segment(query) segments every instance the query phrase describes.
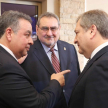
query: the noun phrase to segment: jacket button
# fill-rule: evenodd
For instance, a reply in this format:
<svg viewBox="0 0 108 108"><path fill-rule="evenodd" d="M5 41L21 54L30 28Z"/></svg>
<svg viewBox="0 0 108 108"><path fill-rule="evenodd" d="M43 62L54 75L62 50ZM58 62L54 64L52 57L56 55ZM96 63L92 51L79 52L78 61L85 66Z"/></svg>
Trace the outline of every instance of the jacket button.
<svg viewBox="0 0 108 108"><path fill-rule="evenodd" d="M64 92L65 92L64 88L63 91Z"/></svg>

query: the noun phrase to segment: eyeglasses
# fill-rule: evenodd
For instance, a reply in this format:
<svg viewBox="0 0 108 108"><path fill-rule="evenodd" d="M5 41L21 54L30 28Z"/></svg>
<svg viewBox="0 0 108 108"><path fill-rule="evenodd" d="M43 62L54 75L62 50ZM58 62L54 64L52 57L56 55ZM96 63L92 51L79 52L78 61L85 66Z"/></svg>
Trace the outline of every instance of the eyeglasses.
<svg viewBox="0 0 108 108"><path fill-rule="evenodd" d="M49 30L50 29L53 33L57 31L58 29L58 27L49 27L51 28L47 27L38 27L44 32L48 32Z"/></svg>

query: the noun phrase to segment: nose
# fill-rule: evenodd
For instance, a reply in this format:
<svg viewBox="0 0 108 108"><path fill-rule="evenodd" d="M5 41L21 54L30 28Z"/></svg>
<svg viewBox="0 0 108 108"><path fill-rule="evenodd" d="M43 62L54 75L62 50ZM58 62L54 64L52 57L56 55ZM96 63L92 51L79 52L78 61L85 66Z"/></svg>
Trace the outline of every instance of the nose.
<svg viewBox="0 0 108 108"><path fill-rule="evenodd" d="M47 32L47 35L50 35L48 36L52 35L52 32L50 28Z"/></svg>
<svg viewBox="0 0 108 108"><path fill-rule="evenodd" d="M32 43L34 43L32 38L31 37L30 35L29 40L29 44L32 45L34 44Z"/></svg>
<svg viewBox="0 0 108 108"><path fill-rule="evenodd" d="M77 43L77 39L75 35L74 42L75 45Z"/></svg>

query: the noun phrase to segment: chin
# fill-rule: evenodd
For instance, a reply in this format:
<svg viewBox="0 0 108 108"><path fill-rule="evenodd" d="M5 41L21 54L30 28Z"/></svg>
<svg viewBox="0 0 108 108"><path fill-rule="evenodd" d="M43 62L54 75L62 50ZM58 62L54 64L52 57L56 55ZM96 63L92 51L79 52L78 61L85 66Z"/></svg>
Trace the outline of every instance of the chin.
<svg viewBox="0 0 108 108"><path fill-rule="evenodd" d="M56 43L48 43L45 45L49 47L54 45Z"/></svg>
<svg viewBox="0 0 108 108"><path fill-rule="evenodd" d="M22 57L27 55L29 53L25 52L22 54Z"/></svg>
<svg viewBox="0 0 108 108"><path fill-rule="evenodd" d="M77 51L81 54L83 54L83 52L81 50Z"/></svg>

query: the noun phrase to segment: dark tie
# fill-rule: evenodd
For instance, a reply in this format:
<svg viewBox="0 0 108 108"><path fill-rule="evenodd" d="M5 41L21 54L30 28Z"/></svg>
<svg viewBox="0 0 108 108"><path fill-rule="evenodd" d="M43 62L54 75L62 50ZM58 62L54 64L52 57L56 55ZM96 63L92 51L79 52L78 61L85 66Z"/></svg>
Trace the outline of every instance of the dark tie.
<svg viewBox="0 0 108 108"><path fill-rule="evenodd" d="M51 56L52 64L57 74L58 73L60 72L60 66L59 61L54 52L54 48L51 48L50 51L52 52Z"/></svg>

